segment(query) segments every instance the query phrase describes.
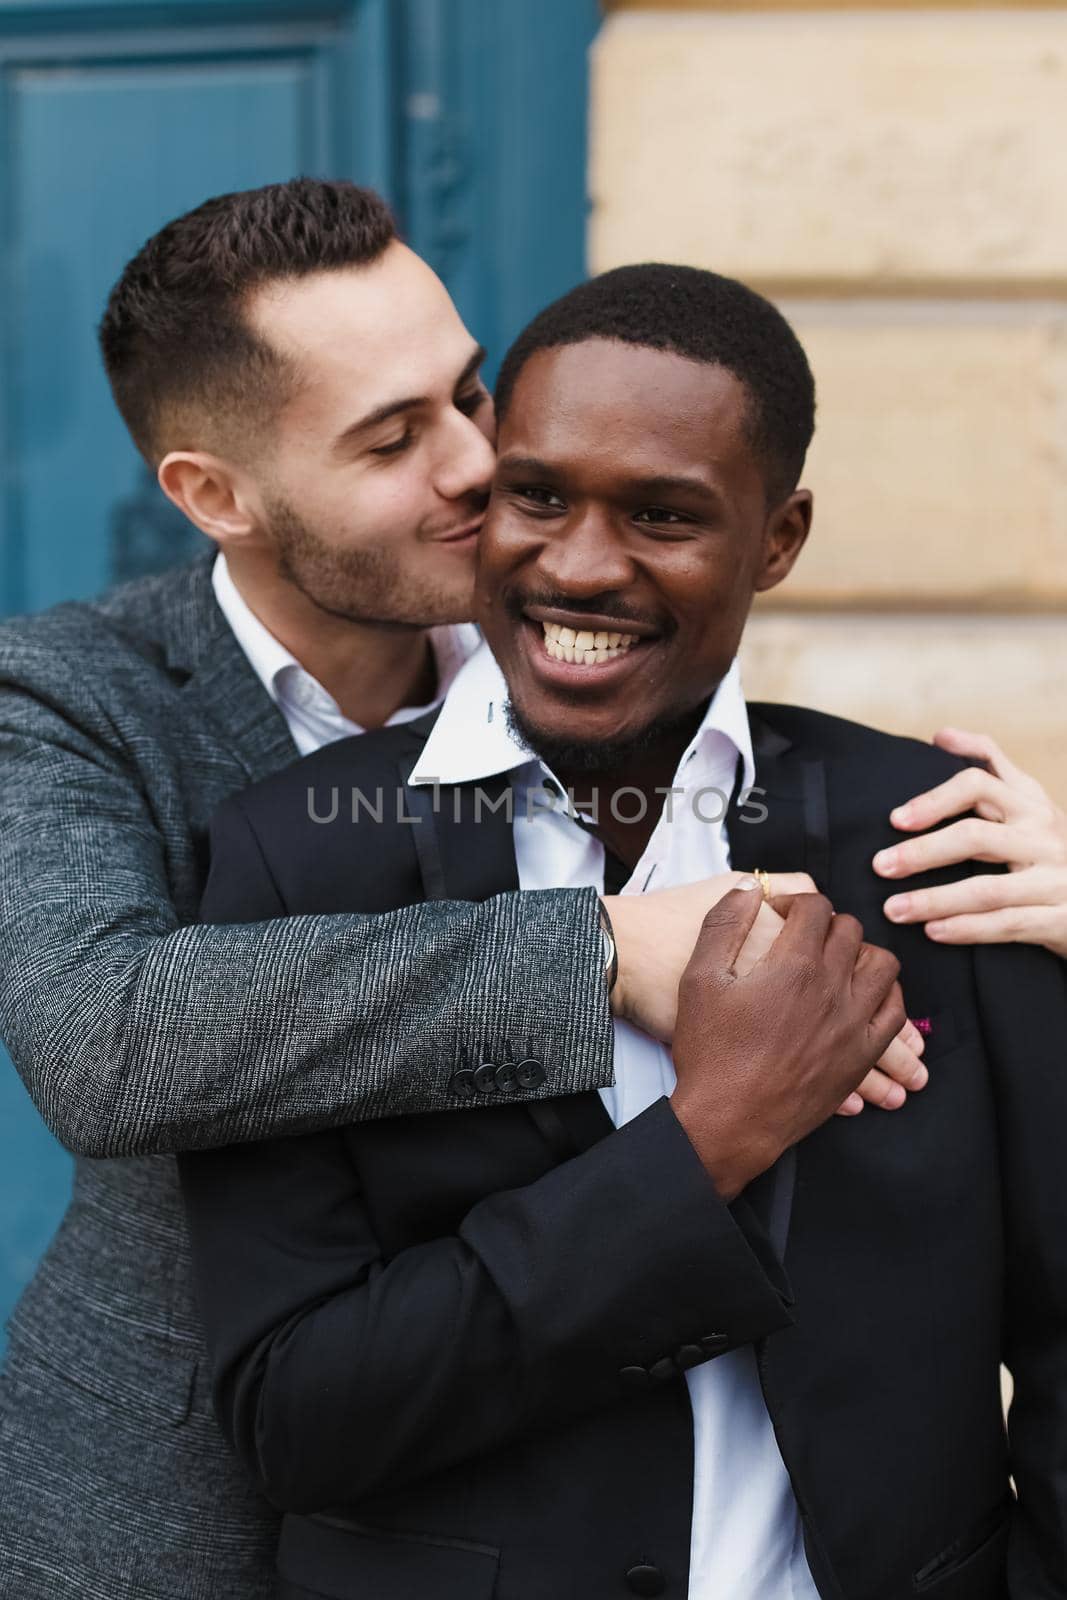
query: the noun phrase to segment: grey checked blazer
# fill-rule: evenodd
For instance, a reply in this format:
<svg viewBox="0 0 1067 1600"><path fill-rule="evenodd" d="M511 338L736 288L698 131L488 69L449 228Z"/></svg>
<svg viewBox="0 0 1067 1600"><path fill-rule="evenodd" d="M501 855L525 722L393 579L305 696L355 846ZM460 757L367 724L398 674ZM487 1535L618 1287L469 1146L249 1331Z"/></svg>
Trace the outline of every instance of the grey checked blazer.
<svg viewBox="0 0 1067 1600"><path fill-rule="evenodd" d="M0 1379L0 1595L6 1600L246 1600L271 1594L275 1519L231 1459L212 1418L172 1153L407 1112L458 1107L447 1081L458 1067L518 1050L544 1060L549 1078L529 1099L582 1091L611 1081L612 1044L593 891L498 897L482 906L428 903L379 918L316 915L225 927L197 925L211 813L229 795L298 759L287 725L250 667L213 597L210 554L185 568L118 587L99 599L0 622L0 1033L42 1117L78 1159L71 1208L11 1320L9 1357Z"/></svg>

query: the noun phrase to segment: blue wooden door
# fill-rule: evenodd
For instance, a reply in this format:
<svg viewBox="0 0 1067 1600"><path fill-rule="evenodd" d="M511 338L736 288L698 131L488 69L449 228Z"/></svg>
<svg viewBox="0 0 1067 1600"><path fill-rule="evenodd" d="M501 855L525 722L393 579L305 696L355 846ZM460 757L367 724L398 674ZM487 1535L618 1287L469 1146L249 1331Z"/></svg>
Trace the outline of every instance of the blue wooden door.
<svg viewBox="0 0 1067 1600"><path fill-rule="evenodd" d="M110 286L139 244L167 220L213 194L306 173L353 178L381 189L394 202L409 241L436 265L494 362L530 312L583 275L585 56L597 22L595 0L146 0L36 0L32 5L0 0L0 213L5 239L0 331L0 614L35 611L61 600L87 597L122 579L182 562L208 544L170 507L139 460L112 405L96 350L95 329ZM5 1316L56 1224L69 1190L69 1160L43 1128L7 1058L0 1049L0 1318Z"/></svg>

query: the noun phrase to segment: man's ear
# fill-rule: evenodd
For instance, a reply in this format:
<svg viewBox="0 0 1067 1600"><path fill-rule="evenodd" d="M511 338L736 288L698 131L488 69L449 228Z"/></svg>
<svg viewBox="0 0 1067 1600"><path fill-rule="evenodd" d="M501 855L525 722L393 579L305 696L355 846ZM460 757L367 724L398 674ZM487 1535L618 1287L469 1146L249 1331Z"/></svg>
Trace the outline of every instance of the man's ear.
<svg viewBox="0 0 1067 1600"><path fill-rule="evenodd" d="M224 458L203 452L175 451L165 456L158 469L158 481L163 491L194 525L224 548L239 543L255 532L258 524L255 512L256 495L251 481L242 470Z"/></svg>
<svg viewBox="0 0 1067 1600"><path fill-rule="evenodd" d="M810 491L798 488L770 515L764 534L763 557L754 585L756 592L765 592L777 586L789 575L808 537L813 516L813 498Z"/></svg>

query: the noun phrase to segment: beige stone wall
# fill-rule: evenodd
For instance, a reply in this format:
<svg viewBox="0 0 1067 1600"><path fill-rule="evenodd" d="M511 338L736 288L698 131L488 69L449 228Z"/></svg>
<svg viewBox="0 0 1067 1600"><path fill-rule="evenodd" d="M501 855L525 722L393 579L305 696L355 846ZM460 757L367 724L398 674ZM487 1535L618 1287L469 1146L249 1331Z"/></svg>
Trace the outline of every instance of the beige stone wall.
<svg viewBox="0 0 1067 1600"><path fill-rule="evenodd" d="M750 694L800 701L925 737L943 721L985 727L1067 797L1067 63L1067 5L929 7L916 0L865 8L736 0L731 4L627 0L609 8L593 57L590 252L592 270L649 258L684 260L737 276L772 295L789 315L810 353L819 388L819 428L806 476L818 504L813 540L790 584L760 608L747 641L746 679Z"/></svg>

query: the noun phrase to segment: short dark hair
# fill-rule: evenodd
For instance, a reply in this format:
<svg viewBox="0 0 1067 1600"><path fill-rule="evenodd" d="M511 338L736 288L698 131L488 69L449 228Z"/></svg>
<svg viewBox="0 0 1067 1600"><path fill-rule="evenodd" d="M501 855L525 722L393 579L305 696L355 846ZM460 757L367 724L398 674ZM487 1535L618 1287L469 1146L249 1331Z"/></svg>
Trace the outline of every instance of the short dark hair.
<svg viewBox="0 0 1067 1600"><path fill-rule="evenodd" d="M769 504L777 504L796 488L814 430L815 384L806 356L789 323L769 301L736 280L697 268L659 263L620 266L583 283L549 305L520 333L503 360L494 394L499 421L506 414L517 379L528 360L540 351L602 338L659 350L727 369L746 387L750 398L749 433L765 471Z"/></svg>
<svg viewBox="0 0 1067 1600"><path fill-rule="evenodd" d="M287 363L261 340L243 317L243 301L262 284L376 261L396 235L396 223L385 201L373 191L348 182L301 178L215 197L169 223L148 240L128 264L111 292L99 329L101 351L114 399L140 452L153 468L167 451L195 441L181 437L191 419L207 421L216 440L248 435L270 422L286 394Z"/></svg>

